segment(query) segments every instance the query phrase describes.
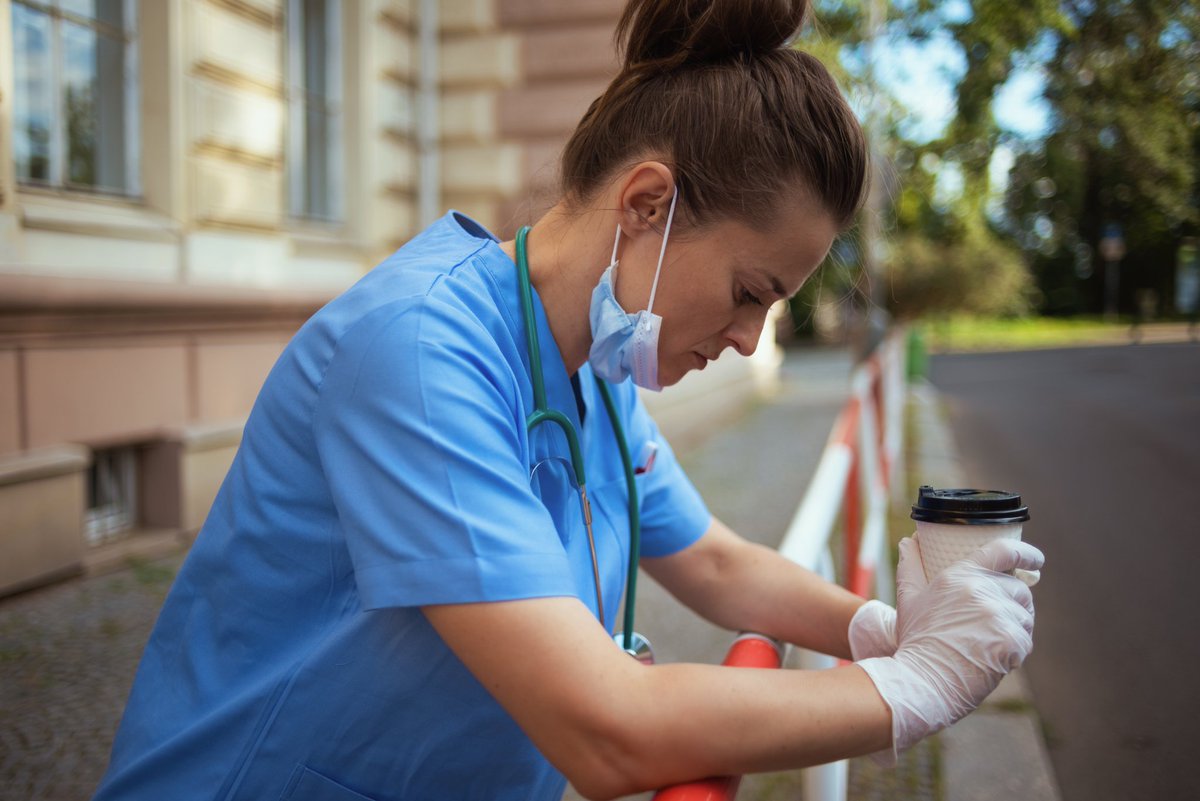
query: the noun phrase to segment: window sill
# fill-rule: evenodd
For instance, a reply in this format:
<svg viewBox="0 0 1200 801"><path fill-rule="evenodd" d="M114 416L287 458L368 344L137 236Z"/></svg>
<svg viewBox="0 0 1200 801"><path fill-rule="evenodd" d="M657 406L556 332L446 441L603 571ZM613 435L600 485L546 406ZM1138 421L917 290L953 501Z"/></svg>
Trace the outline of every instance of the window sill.
<svg viewBox="0 0 1200 801"><path fill-rule="evenodd" d="M23 226L30 229L161 242L178 242L182 228L178 222L135 201L96 195L90 196L58 190L21 187L16 196Z"/></svg>
<svg viewBox="0 0 1200 801"><path fill-rule="evenodd" d="M321 256L326 255L344 258L349 253L359 253L362 249L362 244L355 238L353 228L347 223L328 223L292 218L289 225L285 230L292 243L293 251L297 254L311 256Z"/></svg>
<svg viewBox="0 0 1200 801"><path fill-rule="evenodd" d="M22 483L85 472L91 463L91 455L89 450L82 446L70 444L13 453L0 457L0 486Z"/></svg>

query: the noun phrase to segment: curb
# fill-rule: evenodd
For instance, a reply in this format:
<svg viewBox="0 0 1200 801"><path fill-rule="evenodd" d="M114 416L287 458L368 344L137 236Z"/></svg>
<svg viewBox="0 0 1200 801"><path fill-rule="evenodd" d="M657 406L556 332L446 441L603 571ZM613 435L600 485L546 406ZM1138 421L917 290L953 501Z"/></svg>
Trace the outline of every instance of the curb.
<svg viewBox="0 0 1200 801"><path fill-rule="evenodd" d="M1018 798L1024 801L1061 801L1061 796L1050 761L1043 724L1033 703L1028 684L1019 668L1006 677L978 710L938 735L941 747L941 780L943 801L997 801ZM959 458L942 399L936 389L926 379L915 379L910 383L909 402L913 431L912 464L923 483L946 487L965 486L965 471Z"/></svg>

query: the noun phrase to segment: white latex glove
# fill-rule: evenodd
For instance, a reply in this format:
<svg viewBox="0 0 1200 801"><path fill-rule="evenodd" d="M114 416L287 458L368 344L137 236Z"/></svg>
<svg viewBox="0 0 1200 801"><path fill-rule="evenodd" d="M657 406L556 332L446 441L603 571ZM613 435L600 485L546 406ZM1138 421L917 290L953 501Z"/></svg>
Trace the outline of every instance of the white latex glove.
<svg viewBox="0 0 1200 801"><path fill-rule="evenodd" d="M859 608L850 622L848 636L853 661L859 661L867 658L892 656L897 648L896 624L897 610L879 600L870 600Z"/></svg>
<svg viewBox="0 0 1200 801"><path fill-rule="evenodd" d="M897 756L923 738L950 725L973 711L1009 672L1019 666L1031 651L1034 610L1031 591L1020 579L1008 574L1012 569L1039 570L1045 558L1036 547L1020 541L998 540L988 543L968 558L949 566L927 584L916 542L909 537L900 542L900 561L897 571L898 616L897 631L899 646L893 657L871 658L857 663L866 671L892 712L893 743L891 751L872 755L878 763L893 765Z"/></svg>

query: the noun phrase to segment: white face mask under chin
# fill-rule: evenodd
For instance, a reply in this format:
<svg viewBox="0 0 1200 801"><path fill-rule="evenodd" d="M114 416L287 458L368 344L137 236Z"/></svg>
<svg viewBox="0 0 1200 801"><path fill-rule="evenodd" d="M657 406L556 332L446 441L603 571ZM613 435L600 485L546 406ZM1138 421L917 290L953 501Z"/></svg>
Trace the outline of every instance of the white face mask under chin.
<svg viewBox="0 0 1200 801"><path fill-rule="evenodd" d="M626 313L615 297L614 276L619 263L617 256L621 232L618 224L611 259L592 295L589 317L592 339L588 360L597 375L609 382L618 383L630 377L637 386L654 391L662 391L658 380L658 344L662 318L652 311L679 191L677 186L671 201L647 308L634 314Z"/></svg>

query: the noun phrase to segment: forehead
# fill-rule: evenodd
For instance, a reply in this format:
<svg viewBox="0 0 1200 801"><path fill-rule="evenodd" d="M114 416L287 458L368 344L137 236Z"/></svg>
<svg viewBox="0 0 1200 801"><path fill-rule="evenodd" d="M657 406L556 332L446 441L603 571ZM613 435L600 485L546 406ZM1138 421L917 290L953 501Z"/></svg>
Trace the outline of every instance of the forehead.
<svg viewBox="0 0 1200 801"><path fill-rule="evenodd" d="M764 282L764 286L786 296L793 294L824 259L839 230L830 214L810 203L796 202L780 208L774 220L765 226L754 227L737 220L727 219L708 226L706 246L711 247L729 261L737 270L757 276Z"/></svg>

